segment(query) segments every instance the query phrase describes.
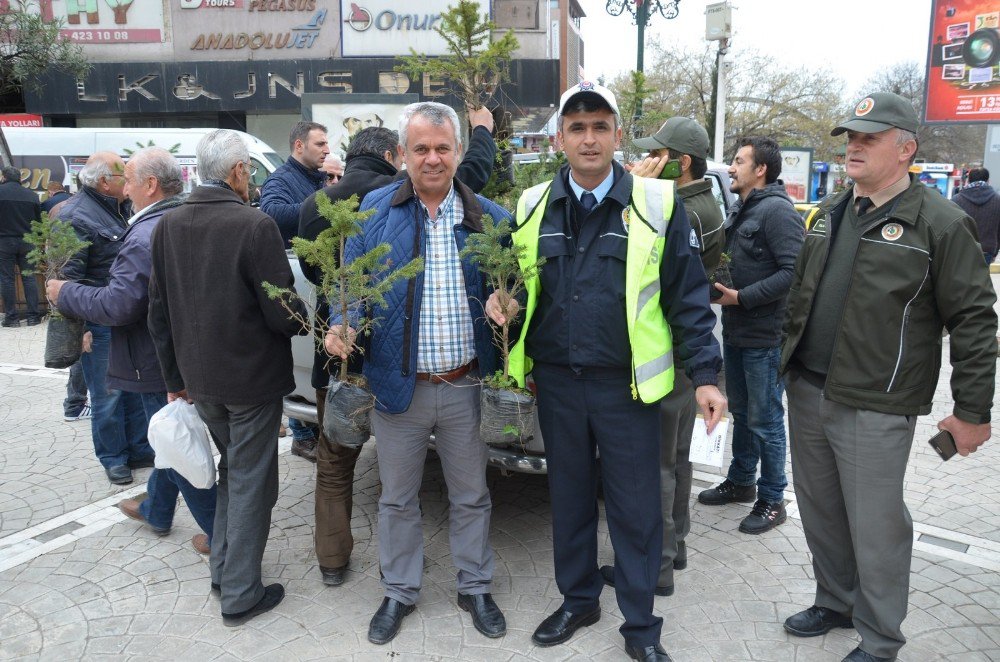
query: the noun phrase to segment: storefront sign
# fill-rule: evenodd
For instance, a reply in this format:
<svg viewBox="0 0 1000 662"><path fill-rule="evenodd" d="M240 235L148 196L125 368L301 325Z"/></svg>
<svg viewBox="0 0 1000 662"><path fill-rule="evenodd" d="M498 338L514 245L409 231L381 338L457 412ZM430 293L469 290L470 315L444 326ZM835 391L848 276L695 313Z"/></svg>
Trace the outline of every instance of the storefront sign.
<svg viewBox="0 0 1000 662"><path fill-rule="evenodd" d="M790 147L781 149L782 160L780 177L784 184L787 193L794 203L806 203L810 201L810 196L813 150L809 148Z"/></svg>
<svg viewBox="0 0 1000 662"><path fill-rule="evenodd" d="M252 51L258 50L287 49L311 49L315 44L328 13L326 9L320 9L308 21L282 31L260 31L252 33L240 32L200 33L193 41L191 50L239 50L248 49Z"/></svg>
<svg viewBox="0 0 1000 662"><path fill-rule="evenodd" d="M244 4L243 0L180 0L180 9L209 9L230 8L239 9L243 8Z"/></svg>
<svg viewBox="0 0 1000 662"><path fill-rule="evenodd" d="M83 44L112 43L146 43L163 41L163 4L161 0L66 0L59 3L41 2L50 7L55 19L61 19L63 26L59 33L72 42Z"/></svg>
<svg viewBox="0 0 1000 662"><path fill-rule="evenodd" d="M931 25L926 82L926 96L924 106L924 121L928 123L987 123L1000 121L1000 76L997 65L1000 60L1000 5L994 0L931 0Z"/></svg>
<svg viewBox="0 0 1000 662"><path fill-rule="evenodd" d="M0 128L15 127L43 127L43 121L41 115L27 114L0 114Z"/></svg>
<svg viewBox="0 0 1000 662"><path fill-rule="evenodd" d="M345 57L410 55L411 49L423 55L442 55L448 53L445 41L435 32L435 28L440 26L440 16L455 0L423 0L419 3L401 3L394 0L341 0L341 28L343 53ZM489 4L479 1L483 16L489 14Z"/></svg>

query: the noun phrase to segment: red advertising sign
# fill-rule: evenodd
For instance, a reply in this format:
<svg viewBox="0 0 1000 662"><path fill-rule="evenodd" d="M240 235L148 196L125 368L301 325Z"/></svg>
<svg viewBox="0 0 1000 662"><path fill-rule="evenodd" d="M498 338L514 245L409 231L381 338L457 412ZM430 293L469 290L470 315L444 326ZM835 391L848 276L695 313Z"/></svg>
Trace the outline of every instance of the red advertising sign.
<svg viewBox="0 0 1000 662"><path fill-rule="evenodd" d="M0 128L15 127L42 127L43 123L42 116L38 115L20 113L22 114L0 114Z"/></svg>
<svg viewBox="0 0 1000 662"><path fill-rule="evenodd" d="M1000 122L1000 74L997 66L1000 61L1000 3L995 0L931 0L931 21L924 110L924 121L928 123L979 123Z"/></svg>

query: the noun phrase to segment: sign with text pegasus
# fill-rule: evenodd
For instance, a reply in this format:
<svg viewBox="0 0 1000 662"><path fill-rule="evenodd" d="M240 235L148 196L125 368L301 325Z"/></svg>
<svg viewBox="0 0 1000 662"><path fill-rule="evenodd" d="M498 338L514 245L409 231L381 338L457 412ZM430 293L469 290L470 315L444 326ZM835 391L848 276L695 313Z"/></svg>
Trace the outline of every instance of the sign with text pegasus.
<svg viewBox="0 0 1000 662"><path fill-rule="evenodd" d="M441 25L441 15L455 0L424 0L419 3L402 3L395 0L340 0L341 27L343 55L347 57L394 56L411 54L411 49L422 55L443 55L447 53L446 43L434 30ZM489 3L480 0L479 4L484 15L489 15Z"/></svg>

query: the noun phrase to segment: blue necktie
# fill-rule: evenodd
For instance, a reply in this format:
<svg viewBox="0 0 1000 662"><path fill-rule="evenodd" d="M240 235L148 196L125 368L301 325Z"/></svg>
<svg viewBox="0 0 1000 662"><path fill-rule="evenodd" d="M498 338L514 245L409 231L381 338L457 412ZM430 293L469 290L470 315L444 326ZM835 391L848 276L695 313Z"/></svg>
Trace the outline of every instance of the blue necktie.
<svg viewBox="0 0 1000 662"><path fill-rule="evenodd" d="M584 192L580 198L581 205L585 211L589 213L597 205L597 201L595 195L591 192Z"/></svg>

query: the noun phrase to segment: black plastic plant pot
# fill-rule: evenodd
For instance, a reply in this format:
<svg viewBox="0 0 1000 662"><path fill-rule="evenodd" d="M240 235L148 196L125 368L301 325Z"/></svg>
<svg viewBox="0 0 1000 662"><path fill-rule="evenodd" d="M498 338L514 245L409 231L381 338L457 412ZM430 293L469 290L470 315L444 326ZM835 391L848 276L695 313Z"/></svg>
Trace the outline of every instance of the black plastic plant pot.
<svg viewBox="0 0 1000 662"><path fill-rule="evenodd" d="M329 440L342 446L354 449L359 448L371 437L371 427L370 416L375 401L369 389L346 382L331 379L327 392L323 420L323 432Z"/></svg>
<svg viewBox="0 0 1000 662"><path fill-rule="evenodd" d="M491 446L509 446L513 444L525 445L534 435L534 414L535 398L529 393L494 388L483 386L481 393L481 416L480 433L482 441Z"/></svg>
<svg viewBox="0 0 1000 662"><path fill-rule="evenodd" d="M714 283L719 283L729 289L733 289L733 283L729 266L728 264L717 267L712 276L710 286L710 297L713 301L722 297L722 293L714 287Z"/></svg>
<svg viewBox="0 0 1000 662"><path fill-rule="evenodd" d="M70 367L80 359L82 352L82 339L84 332L84 321L60 316L52 316L48 321L44 354L44 363L46 368L62 369Z"/></svg>

